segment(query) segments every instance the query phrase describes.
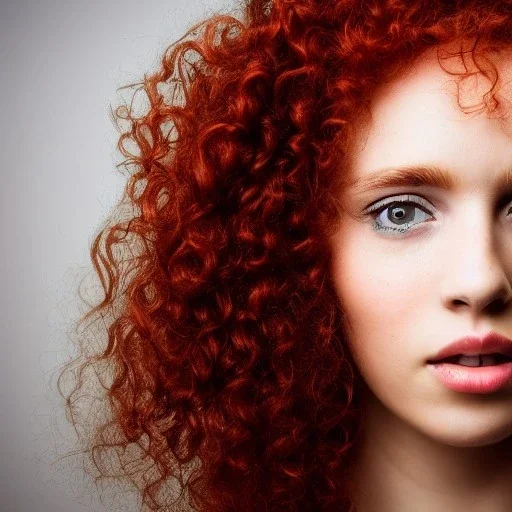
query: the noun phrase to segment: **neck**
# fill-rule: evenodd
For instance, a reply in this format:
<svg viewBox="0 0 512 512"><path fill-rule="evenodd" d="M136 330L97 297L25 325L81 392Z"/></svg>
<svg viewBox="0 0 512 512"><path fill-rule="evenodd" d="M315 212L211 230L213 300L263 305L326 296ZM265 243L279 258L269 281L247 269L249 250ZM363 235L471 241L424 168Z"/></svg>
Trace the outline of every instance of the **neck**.
<svg viewBox="0 0 512 512"><path fill-rule="evenodd" d="M363 426L356 450L356 464L353 475L352 493L357 512L397 512L406 511L425 512L433 510L465 510L488 512L509 512L512 508L512 466L510 462L512 454L512 437L480 446L450 446L422 433L387 409L369 390L363 392Z"/></svg>

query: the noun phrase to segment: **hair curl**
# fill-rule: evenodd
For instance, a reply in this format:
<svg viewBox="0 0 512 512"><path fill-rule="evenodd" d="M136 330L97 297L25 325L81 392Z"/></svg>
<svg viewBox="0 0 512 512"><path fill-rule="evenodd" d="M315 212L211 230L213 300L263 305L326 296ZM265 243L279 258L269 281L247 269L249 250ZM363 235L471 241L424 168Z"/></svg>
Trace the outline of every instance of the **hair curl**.
<svg viewBox="0 0 512 512"><path fill-rule="evenodd" d="M113 119L130 127L120 136L118 148L127 159L121 164L133 170L117 213L126 205L126 218L105 224L95 238L90 253L105 296L78 324L94 318L105 323L106 345L97 348L83 341L80 355L64 367L58 388L67 401L68 415L75 426L83 425L83 400L93 374L105 388L110 418L93 429L86 421L87 447L100 477L128 477L141 489L142 506L154 510L185 510L184 491L197 511L347 511L351 505L348 485L354 445L361 419L357 387L361 379L345 343L347 322L331 279L329 239L338 227L345 158L357 123L368 110L368 100L381 82L394 78L427 49L453 43L454 50L437 54L446 69L461 81L475 72L465 67L468 57L493 82L483 106L496 112L499 78L486 58L485 48L505 48L512 41L512 0L248 0L242 21L227 15L215 16L193 27L164 53L159 69L141 82L149 103L147 112L137 118L129 106L118 106ZM72 387L64 392L64 381L72 376Z"/></svg>

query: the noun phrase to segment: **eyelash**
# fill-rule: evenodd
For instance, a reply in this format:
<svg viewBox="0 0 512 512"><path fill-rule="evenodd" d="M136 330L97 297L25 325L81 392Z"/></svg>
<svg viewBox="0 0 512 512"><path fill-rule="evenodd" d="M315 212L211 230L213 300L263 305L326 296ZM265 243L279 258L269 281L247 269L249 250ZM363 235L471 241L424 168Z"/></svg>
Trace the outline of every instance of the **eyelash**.
<svg viewBox="0 0 512 512"><path fill-rule="evenodd" d="M365 209L363 214L371 217L372 221L372 228L378 232L397 233L399 234L409 232L411 226L418 224L422 224L422 222L415 223L411 222L403 225L406 227L397 229L391 227L383 226L377 221L377 217L384 211L394 205L411 205L419 209L431 217L435 220L435 218L430 210L433 206L421 197L413 195L400 195L382 199ZM503 206L509 204L511 197L509 194L499 206Z"/></svg>
<svg viewBox="0 0 512 512"><path fill-rule="evenodd" d="M396 229L391 227L383 226L377 221L377 217L384 211L392 206L411 205L419 209L428 215L433 217L433 214L430 210L432 205L419 196L409 195L401 195L383 199L365 209L363 213L370 216L373 220L372 227L376 232L403 233L410 231L410 226L418 224L411 222L404 224L404 227Z"/></svg>

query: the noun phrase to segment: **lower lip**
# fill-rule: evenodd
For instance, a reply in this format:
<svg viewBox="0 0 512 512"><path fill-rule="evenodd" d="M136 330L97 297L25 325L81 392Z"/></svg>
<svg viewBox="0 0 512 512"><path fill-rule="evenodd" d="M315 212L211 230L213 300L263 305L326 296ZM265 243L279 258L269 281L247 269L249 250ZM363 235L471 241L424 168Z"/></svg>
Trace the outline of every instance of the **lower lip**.
<svg viewBox="0 0 512 512"><path fill-rule="evenodd" d="M470 367L449 363L428 364L428 368L436 375L445 386L452 390L465 393L484 394L491 393L499 390L504 387L512 381L512 362L507 362L502 364L489 366L477 367Z"/></svg>

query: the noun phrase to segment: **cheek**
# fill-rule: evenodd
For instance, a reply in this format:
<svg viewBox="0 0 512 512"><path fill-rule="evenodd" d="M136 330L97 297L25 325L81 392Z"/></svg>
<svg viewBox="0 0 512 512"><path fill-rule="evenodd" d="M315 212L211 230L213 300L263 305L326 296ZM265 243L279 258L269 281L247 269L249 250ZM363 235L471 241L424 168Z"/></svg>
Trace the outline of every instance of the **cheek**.
<svg viewBox="0 0 512 512"><path fill-rule="evenodd" d="M418 325L418 313L428 294L422 283L420 265L414 263L415 256L397 251L398 245L387 242L376 242L374 237L370 239L359 230L346 228L336 241L336 251L334 256L333 277L341 305L347 316L351 329L348 340L353 355L361 370L373 361L398 362L407 352L404 345L411 342L410 337L415 330L413 325ZM395 245L394 252L386 249Z"/></svg>

